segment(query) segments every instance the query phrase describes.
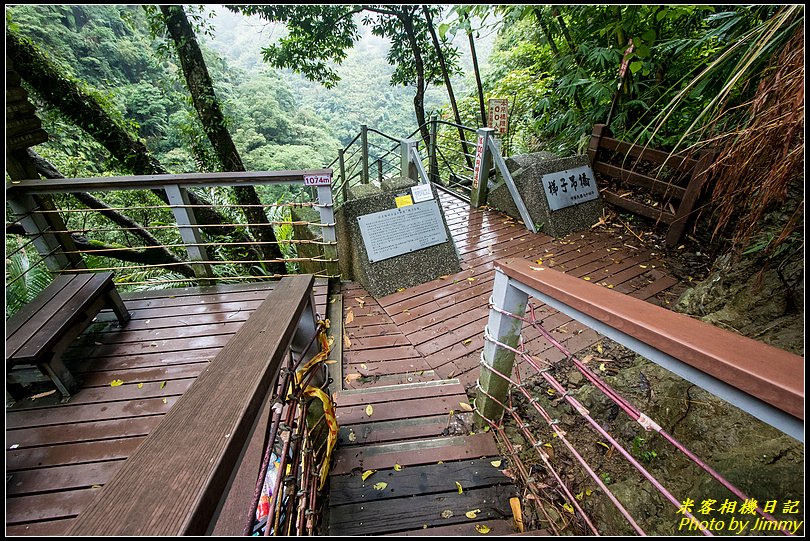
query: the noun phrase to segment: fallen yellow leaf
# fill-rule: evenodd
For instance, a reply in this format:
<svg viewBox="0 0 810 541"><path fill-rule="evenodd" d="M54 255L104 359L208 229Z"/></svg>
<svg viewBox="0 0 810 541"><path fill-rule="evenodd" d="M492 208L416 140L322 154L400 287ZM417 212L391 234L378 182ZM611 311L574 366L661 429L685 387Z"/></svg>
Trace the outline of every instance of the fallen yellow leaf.
<svg viewBox="0 0 810 541"><path fill-rule="evenodd" d="M398 287L397 292L402 292L406 290L406 288L399 288Z"/></svg>
<svg viewBox="0 0 810 541"><path fill-rule="evenodd" d="M365 363L361 363L360 368L363 369L367 369L367 365Z"/></svg>
<svg viewBox="0 0 810 541"><path fill-rule="evenodd" d="M477 514L481 512L481 509L475 509L464 513L467 518L473 519L477 518Z"/></svg>
<svg viewBox="0 0 810 541"><path fill-rule="evenodd" d="M463 345L467 345L471 343L472 341L472 339L467 339L463 341L462 342Z"/></svg>
<svg viewBox="0 0 810 541"><path fill-rule="evenodd" d="M459 402L461 409L465 411L469 412L473 411L473 409L470 405L470 404L463 402Z"/></svg>
<svg viewBox="0 0 810 541"><path fill-rule="evenodd" d="M162 401L163 401L164 405L165 404L167 403L167 399L165 396Z"/></svg>
<svg viewBox="0 0 810 541"><path fill-rule="evenodd" d="M110 386L113 387L115 387L123 385L124 381L123 381L119 379L114 379L114 380L110 382Z"/></svg>
<svg viewBox="0 0 810 541"><path fill-rule="evenodd" d="M530 269L536 271L542 271L546 269L543 267L536 267L530 266Z"/></svg>
<svg viewBox="0 0 810 541"><path fill-rule="evenodd" d="M160 389L163 389L166 385L166 381L163 381L160 385Z"/></svg>
<svg viewBox="0 0 810 541"><path fill-rule="evenodd" d="M404 468L401 465L397 464L394 465L394 470L396 471L400 471Z"/></svg>
<svg viewBox="0 0 810 541"><path fill-rule="evenodd" d="M587 276L583 278L583 280L588 281L589 281L592 279L588 276Z"/></svg>
<svg viewBox="0 0 810 541"><path fill-rule="evenodd" d="M498 468L501 466L502 462L501 460L494 460L489 463L493 466L493 467Z"/></svg>
<svg viewBox="0 0 810 541"><path fill-rule="evenodd" d="M458 493L461 494L463 493L463 489L462 485L458 482L456 480L455 484L458 490Z"/></svg>
<svg viewBox="0 0 810 541"><path fill-rule="evenodd" d="M574 510L573 506L569 503L566 502L563 506L564 509L568 512L572 514L574 514Z"/></svg>
<svg viewBox="0 0 810 541"><path fill-rule="evenodd" d="M352 309L350 308L347 313L346 318L344 323L345 325L349 325L354 319L354 315Z"/></svg>
<svg viewBox="0 0 810 541"><path fill-rule="evenodd" d="M344 340L343 347L347 349L351 348L351 342L348 336L349 335L344 334Z"/></svg>
<svg viewBox="0 0 810 541"><path fill-rule="evenodd" d="M487 534L491 531L489 527L483 524L476 524L475 527L477 531L481 534Z"/></svg>
<svg viewBox="0 0 810 541"><path fill-rule="evenodd" d="M376 470L367 470L363 472L361 477L363 481L367 480L368 478L376 472Z"/></svg>
<svg viewBox="0 0 810 541"><path fill-rule="evenodd" d="M348 438L350 442L355 442L357 438L356 434L352 431L350 431Z"/></svg>
<svg viewBox="0 0 810 541"><path fill-rule="evenodd" d="M603 348L601 342L599 342L598 344L597 342L596 348L599 354L603 354Z"/></svg>
<svg viewBox="0 0 810 541"><path fill-rule="evenodd" d="M371 404L370 404L364 409L368 417L372 416L373 412L373 408Z"/></svg>
<svg viewBox="0 0 810 541"><path fill-rule="evenodd" d="M137 386L139 389L143 388L143 384L144 385L141 381L141 383L138 383Z"/></svg>
<svg viewBox="0 0 810 541"><path fill-rule="evenodd" d="M374 485L373 488L377 490L383 490L389 485L385 482L379 482Z"/></svg>
<svg viewBox="0 0 810 541"><path fill-rule="evenodd" d="M472 282L476 280L475 278L470 277L466 279L469 281Z"/></svg>
<svg viewBox="0 0 810 541"><path fill-rule="evenodd" d="M613 289L614 287L614 285L612 284L608 284L607 287L609 289Z"/></svg>

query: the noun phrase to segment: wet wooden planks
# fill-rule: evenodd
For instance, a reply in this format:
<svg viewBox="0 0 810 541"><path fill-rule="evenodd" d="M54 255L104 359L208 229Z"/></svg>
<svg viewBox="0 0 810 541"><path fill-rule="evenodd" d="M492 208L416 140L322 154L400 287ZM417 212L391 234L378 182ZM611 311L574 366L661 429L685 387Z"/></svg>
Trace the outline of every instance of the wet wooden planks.
<svg viewBox="0 0 810 541"><path fill-rule="evenodd" d="M484 209L469 209L449 195L442 194L441 198L451 231L462 258L462 272L410 288L379 299L379 304L439 377L459 377L466 386L474 383L483 342L482 331L488 317L488 299L492 289L494 260L512 257L533 260L536 265L554 268L583 279L652 302L680 283L667 273L659 254L629 245L621 236L602 231L590 231L586 234L573 234L560 240L543 234L531 235L518 223L502 214ZM543 324L552 334L572 351L577 352L594 344L601 337L566 317L555 317L554 311ZM550 363L563 357L535 330L525 326L524 335L531 353L544 355Z"/></svg>
<svg viewBox="0 0 810 541"><path fill-rule="evenodd" d="M17 535L62 535L97 493L152 430L235 332L274 287L275 282L253 284L224 285L211 288L183 288L121 295L134 318L126 329L105 328L83 336L69 352L67 362L74 367L83 388L63 405L54 394L34 400L20 401L6 411L6 533ZM326 313L327 281L318 279L313 290L317 313ZM114 314L108 309L96 318L100 324L115 320ZM121 386L109 386L115 378L124 381Z"/></svg>
<svg viewBox="0 0 810 541"><path fill-rule="evenodd" d="M491 433L473 433L471 413L462 413L469 407L465 390L457 380L438 380L429 382L342 391L336 394L337 413L341 429L330 475L328 530L329 535L381 535L420 530L441 532L446 527L474 528L474 524L497 523L500 532L507 533L504 518L512 516L509 501L515 490L510 481L497 467L498 450ZM477 520L468 518L465 512L479 509ZM374 471L364 479L361 473L368 470Z"/></svg>

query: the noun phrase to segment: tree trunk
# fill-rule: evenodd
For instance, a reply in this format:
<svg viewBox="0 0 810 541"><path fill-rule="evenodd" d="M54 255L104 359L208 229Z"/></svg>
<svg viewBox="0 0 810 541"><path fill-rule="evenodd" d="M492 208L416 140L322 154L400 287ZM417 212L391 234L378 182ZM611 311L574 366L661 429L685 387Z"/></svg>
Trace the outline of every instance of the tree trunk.
<svg viewBox="0 0 810 541"><path fill-rule="evenodd" d="M414 58L414 63L416 74L416 92L414 98L414 107L419 127L423 140L427 142L430 136L428 128L424 106L425 82L424 69L424 65L413 24L414 12L406 9L396 14L402 24L412 51Z"/></svg>
<svg viewBox="0 0 810 541"><path fill-rule="evenodd" d="M477 88L480 111L482 122L482 127L487 127L487 118L484 100L483 90L477 58L476 50L472 31L467 31L473 65Z"/></svg>
<svg viewBox="0 0 810 541"><path fill-rule="evenodd" d="M433 24L429 9L427 5L423 5L422 7L430 34L439 60L443 78L447 89L450 102L456 124L462 125L456 101L452 87L444 55ZM459 127L458 131L463 150L468 167L472 170L473 166L472 161L463 129Z"/></svg>
<svg viewBox="0 0 810 541"><path fill-rule="evenodd" d="M555 42L554 41L547 23L543 17L542 13L539 8L534 8L533 11L538 22L546 38L553 55L555 58L559 58L560 54Z"/></svg>
<svg viewBox="0 0 810 541"><path fill-rule="evenodd" d="M85 131L104 147L126 169L136 175L152 175L168 173L151 154L145 145L111 117L93 96L86 93L67 77L28 40L12 32L6 32L6 53L14 63L15 69L25 81L29 83L43 99L59 110L61 114ZM230 221L208 206L195 207L195 214L199 223L204 224L203 231L209 235L230 237L235 242L251 242L250 237L231 228L216 227ZM189 191L190 202L194 205L211 205L206 200ZM169 202L164 190L152 190L163 202Z"/></svg>
<svg viewBox="0 0 810 541"><path fill-rule="evenodd" d="M245 171L241 158L226 127L225 119L215 93L214 88L193 29L180 5L162 5L161 9L169 32L175 44L176 49L194 105L207 136L226 171ZM238 204L245 205L244 212L249 224L262 224L250 227L252 234L258 241L271 244L260 244L258 247L263 259L283 259L272 228L262 207L253 205L261 204L254 187L236 187L234 191ZM286 265L282 262L268 265L272 272L279 274L286 274Z"/></svg>

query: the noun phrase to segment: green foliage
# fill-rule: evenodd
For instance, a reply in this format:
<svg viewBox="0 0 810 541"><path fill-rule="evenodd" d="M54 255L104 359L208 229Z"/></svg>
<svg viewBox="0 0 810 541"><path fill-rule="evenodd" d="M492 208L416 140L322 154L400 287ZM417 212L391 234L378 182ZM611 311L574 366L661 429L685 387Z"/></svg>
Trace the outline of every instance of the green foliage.
<svg viewBox="0 0 810 541"><path fill-rule="evenodd" d="M31 244L27 244L26 238L6 235L6 254L12 254L6 257L6 318L9 318L48 286L52 280L52 276Z"/></svg>

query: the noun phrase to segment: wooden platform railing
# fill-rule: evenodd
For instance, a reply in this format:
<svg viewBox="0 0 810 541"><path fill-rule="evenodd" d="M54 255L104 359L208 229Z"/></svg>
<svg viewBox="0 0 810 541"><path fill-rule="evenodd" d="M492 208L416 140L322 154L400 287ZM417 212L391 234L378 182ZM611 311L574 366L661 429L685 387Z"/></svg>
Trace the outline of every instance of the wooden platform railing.
<svg viewBox="0 0 810 541"><path fill-rule="evenodd" d="M176 270L189 267L194 270L183 273L198 278L213 278L212 266L223 263L210 255L224 245L218 235L247 228L255 232L280 222L203 224L199 216L213 208L236 205L210 204L192 204L188 189L195 188L239 187L287 184L311 186L317 191L317 200L306 203L268 204L260 207L309 206L317 209L317 218L306 224L320 227L322 239L276 239L277 243L295 244L300 247L298 261L317 261L328 275L338 275L337 254L330 169L310 170L171 174L48 180L24 180L8 182L6 186L7 201L16 218L6 229L23 230L51 272L73 272L84 265L83 256L113 256L132 263L119 268L123 272L148 271L154 267ZM117 210L122 215L143 212L148 209L168 209L172 215L159 219L174 223L122 225L120 217L109 231L119 231L124 237L112 248L99 249L90 241L78 249L76 239L87 232L66 227L64 217L80 212L98 212L106 216ZM95 194L118 191L142 192L147 190L157 193L162 201L121 208L56 208L52 200L52 194ZM144 242L143 246L131 246L131 228L145 231L157 238L166 237L169 229L177 233L177 239L171 242ZM163 261L160 257L126 256L127 252L156 253L164 249L178 257L177 261ZM237 248L261 251L264 243L257 240L235 243ZM259 257L249 262L259 266L280 262ZM303 257L304 247L316 247L314 257ZM207 226L212 233L207 240L201 232ZM239 279L229 275L230 280Z"/></svg>
<svg viewBox="0 0 810 541"><path fill-rule="evenodd" d="M804 441L804 361L802 357L689 317L535 264L527 260L508 259L497 262L492 304L503 311L523 317L530 295L745 411L800 441ZM491 309L487 330L496 340L515 347L520 333L520 321ZM484 362L506 375L510 375L515 353L487 342L484 351ZM481 387L502 402L505 397L506 383L482 369ZM488 419L497 419L499 406L483 394L479 400Z"/></svg>
<svg viewBox="0 0 810 541"><path fill-rule="evenodd" d="M284 278L279 283L154 430L127 460L112 480L108 482L87 509L78 516L68 535L200 535L215 532L225 535L242 534L260 465L241 460L245 454L257 455L247 451L259 426L267 423L258 413L267 411L267 398L274 393L281 366L291 344L305 343L315 332L311 274ZM220 514L223 507L239 510L227 516Z"/></svg>
<svg viewBox="0 0 810 541"><path fill-rule="evenodd" d="M594 126L588 149L588 154L592 168L597 177L611 179L620 185L644 188L654 200L656 206L625 197L601 183L599 191L606 202L668 226L666 240L667 246L673 246L680 240L708 178L708 169L714 158L713 152L705 151L696 159L614 139L607 125L598 124ZM666 165L675 177L665 181L660 175L639 172L637 165L641 161L646 161L658 166ZM613 153L622 160L620 165L607 159L606 153Z"/></svg>

